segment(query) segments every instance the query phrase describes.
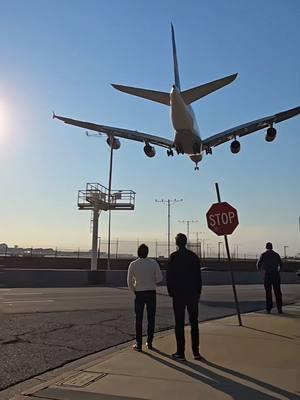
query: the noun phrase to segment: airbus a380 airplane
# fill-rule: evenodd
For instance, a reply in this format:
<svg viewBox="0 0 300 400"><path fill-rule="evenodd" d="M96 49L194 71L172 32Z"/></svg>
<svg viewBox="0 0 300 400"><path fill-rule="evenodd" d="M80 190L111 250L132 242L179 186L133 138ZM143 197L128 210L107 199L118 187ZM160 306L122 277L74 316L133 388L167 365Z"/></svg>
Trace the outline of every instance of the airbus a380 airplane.
<svg viewBox="0 0 300 400"><path fill-rule="evenodd" d="M121 144L118 138L125 138L145 143L144 150L147 157L155 157L155 145L167 148L167 156L174 156L173 148L179 154L187 154L195 164L195 170L199 169L198 164L202 159L204 154L212 154L212 148L228 141L232 140L230 147L232 153L238 153L240 150L240 143L236 138L241 137L262 129L267 128L265 139L269 142L274 140L277 132L273 125L280 122L293 117L300 113L300 107L295 108L237 126L214 135L205 139L201 138L194 114L190 104L195 101L227 85L235 80L237 73L185 91L181 91L177 59L174 29L171 24L172 35L173 55L175 82L170 93L113 84L113 87L123 92L167 105L171 107L171 119L175 134L173 141L169 139L140 132L82 121L76 120L53 114L53 118L56 118L66 123L107 135L107 143L115 149L119 149Z"/></svg>

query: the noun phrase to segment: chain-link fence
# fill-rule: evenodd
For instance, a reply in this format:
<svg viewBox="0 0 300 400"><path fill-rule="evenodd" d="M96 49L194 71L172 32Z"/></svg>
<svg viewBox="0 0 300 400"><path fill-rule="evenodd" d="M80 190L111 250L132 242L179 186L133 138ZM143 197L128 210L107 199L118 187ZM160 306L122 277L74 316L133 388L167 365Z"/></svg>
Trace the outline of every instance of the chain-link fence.
<svg viewBox="0 0 300 400"><path fill-rule="evenodd" d="M164 258L177 249L173 240L169 246L167 241L152 240L148 241L134 240L128 241L115 239L110 241L110 255L111 259L118 259L135 258L137 255L137 250L140 244L145 243L149 248L149 256L155 258ZM5 244L0 244L0 256L39 257L59 257L82 258L91 258L91 249L77 247L69 248L50 248L32 247L26 248L15 246L10 248ZM226 254L223 243L219 242L215 245L198 240L189 242L188 247L193 251L201 258L209 258L226 259ZM232 259L257 259L258 254L248 253L242 252L236 245L231 250L231 255ZM99 239L98 244L98 258L107 258L108 250L108 241Z"/></svg>

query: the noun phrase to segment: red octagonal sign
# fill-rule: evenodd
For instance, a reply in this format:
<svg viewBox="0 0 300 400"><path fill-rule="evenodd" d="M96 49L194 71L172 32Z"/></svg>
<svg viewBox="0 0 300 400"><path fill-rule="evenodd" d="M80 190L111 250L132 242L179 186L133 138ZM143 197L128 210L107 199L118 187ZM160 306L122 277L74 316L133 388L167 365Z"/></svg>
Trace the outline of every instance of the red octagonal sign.
<svg viewBox="0 0 300 400"><path fill-rule="evenodd" d="M232 234L235 229L239 224L237 210L225 201L220 203L215 203L211 206L206 215L207 219L208 228L210 229L219 236L224 235L228 235Z"/></svg>

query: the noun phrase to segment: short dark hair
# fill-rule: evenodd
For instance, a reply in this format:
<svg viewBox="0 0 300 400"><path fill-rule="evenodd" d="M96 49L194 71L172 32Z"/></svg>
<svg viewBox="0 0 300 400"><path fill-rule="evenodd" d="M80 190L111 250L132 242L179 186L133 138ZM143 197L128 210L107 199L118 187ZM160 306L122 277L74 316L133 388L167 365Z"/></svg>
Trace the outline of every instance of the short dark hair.
<svg viewBox="0 0 300 400"><path fill-rule="evenodd" d="M138 247L138 251L137 251L139 259L140 258L146 258L148 254L149 250L149 249L147 245L143 243L144 244L142 244Z"/></svg>
<svg viewBox="0 0 300 400"><path fill-rule="evenodd" d="M266 249L271 250L273 249L273 246L271 242L267 242L266 245Z"/></svg>
<svg viewBox="0 0 300 400"><path fill-rule="evenodd" d="M176 245L181 248L186 246L187 242L187 237L186 235L182 233L178 233L176 236L175 241L176 241Z"/></svg>

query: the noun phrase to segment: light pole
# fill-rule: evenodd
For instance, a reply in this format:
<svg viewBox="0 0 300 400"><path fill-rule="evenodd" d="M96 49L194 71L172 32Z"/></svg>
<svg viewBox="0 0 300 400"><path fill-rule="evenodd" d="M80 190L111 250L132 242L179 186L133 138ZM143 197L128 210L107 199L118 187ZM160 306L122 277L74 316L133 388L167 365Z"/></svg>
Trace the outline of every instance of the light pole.
<svg viewBox="0 0 300 400"><path fill-rule="evenodd" d="M238 259L239 257L239 244L235 244L234 247L235 245L235 258Z"/></svg>
<svg viewBox="0 0 300 400"><path fill-rule="evenodd" d="M220 247L223 243L222 242L218 242L218 260L220 260Z"/></svg>
<svg viewBox="0 0 300 400"><path fill-rule="evenodd" d="M205 241L209 241L211 239L204 238L200 240L202 241L202 257L205 258Z"/></svg>
<svg viewBox="0 0 300 400"><path fill-rule="evenodd" d="M112 176L113 159L114 141L114 137L113 135L109 135L107 141L108 139L108 143L110 146L110 159L109 178L108 199L108 209L109 213L108 228L108 251L107 266L107 270L110 270L110 262L111 236L111 196Z"/></svg>
<svg viewBox="0 0 300 400"><path fill-rule="evenodd" d="M284 257L286 260L287 257L286 250L289 246L286 245L282 247L284 247Z"/></svg>
<svg viewBox="0 0 300 400"><path fill-rule="evenodd" d="M155 200L155 202L160 203L162 203L167 204L168 208L168 258L170 255L170 209L171 205L172 205L178 202L182 202L184 200L182 199L174 199L172 200L168 199L166 200L163 199L159 200Z"/></svg>
<svg viewBox="0 0 300 400"><path fill-rule="evenodd" d="M196 244L197 254L199 258L202 258L201 251L201 241L199 242L199 234L204 234L204 232L200 232L196 231L198 232L191 232L191 233L196 235ZM200 244L200 252L198 251L199 247L199 243Z"/></svg>
<svg viewBox="0 0 300 400"><path fill-rule="evenodd" d="M178 220L178 222L182 223L186 223L187 225L187 239L189 242L189 225L192 223L196 223L200 221L196 220Z"/></svg>

